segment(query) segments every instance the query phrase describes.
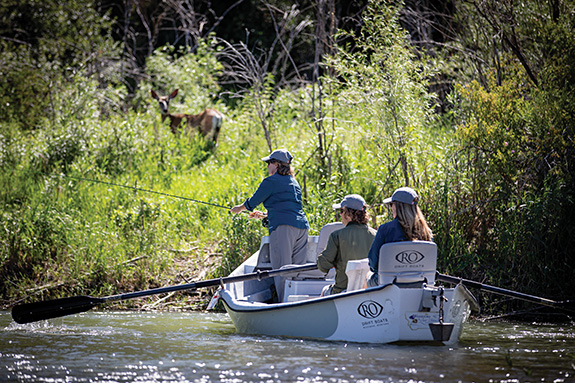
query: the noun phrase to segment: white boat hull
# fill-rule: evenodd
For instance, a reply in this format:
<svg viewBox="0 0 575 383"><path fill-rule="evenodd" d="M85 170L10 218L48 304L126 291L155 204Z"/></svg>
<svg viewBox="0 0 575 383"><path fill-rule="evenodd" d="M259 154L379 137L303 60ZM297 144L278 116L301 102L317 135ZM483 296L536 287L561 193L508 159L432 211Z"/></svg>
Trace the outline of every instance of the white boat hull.
<svg viewBox="0 0 575 383"><path fill-rule="evenodd" d="M292 295L293 301L278 303L263 303L272 296L261 293L268 292L273 280L269 278L225 285L219 296L239 333L319 339L334 341L380 343L405 342L437 342L434 338L429 323L440 323L440 307L439 302L429 305L429 286L427 290L427 301L429 308L424 308L426 288L401 288L394 284L385 285L322 297L317 292L325 285L334 282L328 280L288 281L289 285L301 284L302 289L315 294L303 294L307 291L297 291L297 295ZM443 323L453 323L452 335L442 343L449 344L456 342L459 338L472 309L478 307L475 299L463 285L459 285L454 288L445 288L443 294L446 299L443 308ZM236 275L253 271L257 257L257 253L231 274Z"/></svg>

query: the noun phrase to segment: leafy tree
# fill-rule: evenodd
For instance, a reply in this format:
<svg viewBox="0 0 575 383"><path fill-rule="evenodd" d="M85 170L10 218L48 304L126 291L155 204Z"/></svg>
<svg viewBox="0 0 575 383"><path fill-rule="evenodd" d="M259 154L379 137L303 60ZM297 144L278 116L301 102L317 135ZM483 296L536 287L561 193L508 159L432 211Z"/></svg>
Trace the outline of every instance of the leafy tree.
<svg viewBox="0 0 575 383"><path fill-rule="evenodd" d="M110 38L111 19L98 13L90 0L47 1L25 0L7 0L0 4L0 71L3 75L0 80L0 121L14 121L20 124L26 129L32 129L42 124L43 117L48 117L53 120L54 116L62 111L54 109L53 101L55 96L61 89L61 84L74 78L76 72L80 72L86 76L95 78L101 84L118 83L121 79L119 45Z"/></svg>
<svg viewBox="0 0 575 383"><path fill-rule="evenodd" d="M327 61L335 71L338 80L339 100L337 107L344 110L342 124L349 133L347 138L353 140L357 137L364 155L360 156L361 160L373 167L373 179L386 194L401 186L419 187L423 183L427 156L421 154L431 151L430 147L433 143L423 139L426 128L433 120L434 97L427 89L433 70L432 63L423 56L417 56L409 42L408 33L398 24L399 7L390 2L371 1L364 17L364 25L359 36L355 37L343 31L339 38L354 41L352 45L340 46L338 52ZM356 116L357 120L345 121L346 116Z"/></svg>
<svg viewBox="0 0 575 383"><path fill-rule="evenodd" d="M477 68L476 81L461 81L457 92L462 101L457 106L457 145L452 155L456 169L462 174L452 186L454 206L468 205L465 209L455 209L471 253L478 254L483 261L470 267L473 273L489 276L496 282L534 291L546 291L565 295L564 282L570 278L568 274L575 262L571 249L575 244L571 234L575 228L572 218L575 208L573 167L575 158L574 131L575 102L571 96L575 90L575 42L571 34L575 24L572 1L555 1L542 8L538 2L524 2L519 6L511 2L488 2L469 2L474 12L464 14L473 20L471 31L477 31L474 56L462 56L463 62L475 62L467 68ZM483 57L480 63L474 60Z"/></svg>

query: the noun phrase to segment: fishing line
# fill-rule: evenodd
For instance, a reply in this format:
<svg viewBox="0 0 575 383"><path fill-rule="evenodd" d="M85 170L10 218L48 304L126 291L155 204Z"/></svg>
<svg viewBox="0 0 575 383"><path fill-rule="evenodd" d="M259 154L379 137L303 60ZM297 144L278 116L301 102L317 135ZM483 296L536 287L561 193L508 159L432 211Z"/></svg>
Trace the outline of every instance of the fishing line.
<svg viewBox="0 0 575 383"><path fill-rule="evenodd" d="M145 192L155 194L171 197L198 203L204 204L229 210L231 209L230 207L208 202L186 197L160 192L148 189L139 188L134 186L123 185L110 182L90 179L87 178L64 175L64 177L79 180L91 182L104 184L112 186L130 189L137 191Z"/></svg>

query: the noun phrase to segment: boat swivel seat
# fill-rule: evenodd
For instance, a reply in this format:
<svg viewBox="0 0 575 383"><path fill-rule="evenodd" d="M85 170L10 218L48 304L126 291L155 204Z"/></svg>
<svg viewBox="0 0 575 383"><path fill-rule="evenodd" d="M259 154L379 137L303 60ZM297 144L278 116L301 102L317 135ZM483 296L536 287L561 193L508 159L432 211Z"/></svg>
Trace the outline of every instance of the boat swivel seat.
<svg viewBox="0 0 575 383"><path fill-rule="evenodd" d="M380 285L393 283L406 286L424 283L431 284L435 282L437 255L437 247L435 243L428 241L402 241L384 244L380 249L379 255L378 272L378 279Z"/></svg>
<svg viewBox="0 0 575 383"><path fill-rule="evenodd" d="M307 299L320 295L322 290L326 284L332 283L335 276L335 270L333 267L327 274L323 273L319 269L301 272L285 275L285 283L284 290L285 300L289 301L296 300ZM306 259L306 263L316 263L318 255L324 250L327 244L330 234L335 231L346 227L340 222L334 222L323 226L319 234L316 238L317 242L316 246L310 246ZM287 265L283 267L289 267L294 265Z"/></svg>
<svg viewBox="0 0 575 383"><path fill-rule="evenodd" d="M345 227L342 222L336 222L332 223L329 223L323 226L317 238L317 246L314 248L310 248L306 257L306 263L316 263L318 257L327 245L328 240L331 233ZM300 272L294 275L290 275L292 279L296 280L299 279L321 279L321 280L334 278L335 274L335 269L332 269L326 274L318 270L315 270Z"/></svg>

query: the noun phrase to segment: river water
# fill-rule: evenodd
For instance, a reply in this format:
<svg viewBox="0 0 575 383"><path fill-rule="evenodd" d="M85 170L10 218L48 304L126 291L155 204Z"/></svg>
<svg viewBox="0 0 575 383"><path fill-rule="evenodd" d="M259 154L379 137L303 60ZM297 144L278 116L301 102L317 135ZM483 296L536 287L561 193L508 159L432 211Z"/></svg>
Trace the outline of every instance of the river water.
<svg viewBox="0 0 575 383"><path fill-rule="evenodd" d="M465 328L459 342L453 346L417 345L372 345L259 336L237 334L227 314L198 312L174 313L157 313L96 311L25 325L17 325L6 311L0 311L0 382L308 382L575 382L575 328L573 323L560 325L470 321Z"/></svg>

